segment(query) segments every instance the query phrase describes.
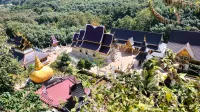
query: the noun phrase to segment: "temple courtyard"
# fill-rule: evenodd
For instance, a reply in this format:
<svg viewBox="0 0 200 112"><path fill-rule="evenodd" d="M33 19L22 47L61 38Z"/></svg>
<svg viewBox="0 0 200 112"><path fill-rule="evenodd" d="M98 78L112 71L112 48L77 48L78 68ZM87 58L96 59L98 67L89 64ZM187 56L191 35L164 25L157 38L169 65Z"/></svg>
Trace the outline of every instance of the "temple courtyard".
<svg viewBox="0 0 200 112"><path fill-rule="evenodd" d="M136 53L131 54L126 52L125 52L121 49L116 52L117 59L114 62L110 61L109 64L106 65L101 68L100 69L98 74L97 71L97 67L95 67L91 68L90 72L97 74L103 75L108 74L110 74L114 72L115 71L121 71L125 72L128 71L132 71L134 69L141 69L140 65L139 67L138 65L138 61L135 59L133 58L138 54ZM48 57L49 65L56 60L56 59L61 53L66 52L71 56L73 64L75 65L81 58L81 57L73 53L72 50L71 46L60 46L54 50L50 50L50 48L44 49L42 50L50 55Z"/></svg>

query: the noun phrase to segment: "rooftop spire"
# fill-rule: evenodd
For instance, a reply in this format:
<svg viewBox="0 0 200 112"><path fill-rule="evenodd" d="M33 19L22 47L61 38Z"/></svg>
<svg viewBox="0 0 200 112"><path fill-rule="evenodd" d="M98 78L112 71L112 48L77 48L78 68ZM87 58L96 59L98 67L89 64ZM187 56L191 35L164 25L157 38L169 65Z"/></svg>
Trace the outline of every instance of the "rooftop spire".
<svg viewBox="0 0 200 112"><path fill-rule="evenodd" d="M37 56L35 56L35 70L38 70L42 69L44 65L41 63Z"/></svg>
<svg viewBox="0 0 200 112"><path fill-rule="evenodd" d="M98 22L94 21L93 21L91 25L94 26L100 26L100 24Z"/></svg>
<svg viewBox="0 0 200 112"><path fill-rule="evenodd" d="M144 42L146 42L146 35L144 35Z"/></svg>
<svg viewBox="0 0 200 112"><path fill-rule="evenodd" d="M19 32L17 32L16 34L17 36L21 36L23 35Z"/></svg>

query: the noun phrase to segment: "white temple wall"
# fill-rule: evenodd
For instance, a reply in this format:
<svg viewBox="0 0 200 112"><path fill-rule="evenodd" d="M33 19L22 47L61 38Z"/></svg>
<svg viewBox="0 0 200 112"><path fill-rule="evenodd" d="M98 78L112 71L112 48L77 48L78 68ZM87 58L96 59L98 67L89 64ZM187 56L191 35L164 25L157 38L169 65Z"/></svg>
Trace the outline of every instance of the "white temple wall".
<svg viewBox="0 0 200 112"><path fill-rule="evenodd" d="M83 53L80 52L81 49L77 47L76 48L72 47L72 53L75 55L79 56Z"/></svg>
<svg viewBox="0 0 200 112"><path fill-rule="evenodd" d="M77 48L72 48L72 53L77 56L81 59L82 57L82 59L86 59L93 60L94 58L94 54L96 54L96 51L91 50L83 48L75 47ZM112 51L108 54L110 55L108 55L101 53L97 53L99 54L101 58L105 59L106 62L110 62L110 61L112 57L111 55Z"/></svg>

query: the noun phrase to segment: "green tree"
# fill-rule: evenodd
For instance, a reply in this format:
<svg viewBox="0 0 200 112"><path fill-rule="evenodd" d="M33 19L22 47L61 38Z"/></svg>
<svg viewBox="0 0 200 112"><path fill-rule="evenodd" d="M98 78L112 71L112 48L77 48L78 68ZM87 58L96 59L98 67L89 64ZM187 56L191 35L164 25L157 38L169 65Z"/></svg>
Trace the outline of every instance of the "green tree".
<svg viewBox="0 0 200 112"><path fill-rule="evenodd" d="M138 30L143 30L148 31L151 26L152 21L153 23L154 17L150 14L152 13L148 10L150 9L144 9L138 12L137 13L135 19L134 17L135 23L137 23L135 27L137 31Z"/></svg>
<svg viewBox="0 0 200 112"><path fill-rule="evenodd" d="M92 62L90 60L86 59L85 62L84 68L88 70L90 70L93 66Z"/></svg>
<svg viewBox="0 0 200 112"><path fill-rule="evenodd" d="M55 62L51 64L51 66L57 69L63 71L61 72L66 72L67 68L70 64L71 60L71 58L68 53L64 52L62 54L58 56Z"/></svg>
<svg viewBox="0 0 200 112"><path fill-rule="evenodd" d="M12 91L14 87L13 88L14 84L14 81L12 77L12 76L21 75L21 74L23 70L23 69L16 59L14 59L12 55L8 52L9 49L7 44L6 42L6 38L7 40L6 36L3 36L1 35L0 38L0 94L4 92ZM0 33L4 35L4 33L2 33L4 32Z"/></svg>
<svg viewBox="0 0 200 112"><path fill-rule="evenodd" d="M80 59L77 65L77 69L82 70L85 68L85 60L81 59L81 61Z"/></svg>
<svg viewBox="0 0 200 112"><path fill-rule="evenodd" d="M126 29L132 30L135 29L136 25L137 25L135 20L131 17L129 16L125 16L124 18L120 19L119 19L115 22L113 24L114 27Z"/></svg>
<svg viewBox="0 0 200 112"><path fill-rule="evenodd" d="M82 59L80 60L79 61L76 68L80 69L78 70L83 70L84 69L89 70L94 66L92 62L91 61L87 59L85 60Z"/></svg>
<svg viewBox="0 0 200 112"><path fill-rule="evenodd" d="M144 62L142 66L144 68L142 69L150 70L154 68L156 65L157 67L159 63L159 59L157 58L153 58L151 59L150 59Z"/></svg>
<svg viewBox="0 0 200 112"><path fill-rule="evenodd" d="M62 55L58 57L57 64L58 68L61 68L69 65L71 60L71 57L68 55L70 54L68 54L65 52L61 54Z"/></svg>
<svg viewBox="0 0 200 112"><path fill-rule="evenodd" d="M97 68L97 72L99 75L99 68L100 70L101 66L102 68L105 63L105 59L101 57L102 56L98 53L95 53L95 57L94 57L93 61Z"/></svg>
<svg viewBox="0 0 200 112"><path fill-rule="evenodd" d="M65 73L72 75L74 75L75 71L73 67L73 66L70 65L66 67Z"/></svg>
<svg viewBox="0 0 200 112"><path fill-rule="evenodd" d="M4 55L0 55L0 63L1 61L0 66L0 93L4 92L8 92L13 90L14 88L14 82L13 77L15 77L17 75L21 75L21 74L23 70L21 66L17 61L18 60L13 59L12 55L10 54L2 54Z"/></svg>
<svg viewBox="0 0 200 112"><path fill-rule="evenodd" d="M26 111L31 112L44 111L48 110L48 108L46 104L45 106L41 100L40 100L39 96L35 94L35 88L31 87L30 88L29 92L26 92L29 90L14 91L16 92L12 93L6 92L0 95L0 106L2 106L2 108L6 111L25 112Z"/></svg>

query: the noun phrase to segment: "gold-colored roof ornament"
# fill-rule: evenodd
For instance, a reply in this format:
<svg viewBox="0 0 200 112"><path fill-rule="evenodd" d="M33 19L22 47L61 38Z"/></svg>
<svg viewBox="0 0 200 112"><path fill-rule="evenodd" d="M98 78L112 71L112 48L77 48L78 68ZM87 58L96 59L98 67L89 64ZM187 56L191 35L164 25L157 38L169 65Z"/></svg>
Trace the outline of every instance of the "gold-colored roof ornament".
<svg viewBox="0 0 200 112"><path fill-rule="evenodd" d="M18 32L15 34L18 36L22 36L22 34Z"/></svg>
<svg viewBox="0 0 200 112"><path fill-rule="evenodd" d="M25 50L27 48L31 48L32 46L28 40L24 37L22 37L24 40L23 44L22 42L23 47L22 50Z"/></svg>
<svg viewBox="0 0 200 112"><path fill-rule="evenodd" d="M22 37L21 44L18 46L16 47L22 50L26 50L27 48L31 48L32 46L30 42L19 32L15 32L14 34L15 36L19 36Z"/></svg>
<svg viewBox="0 0 200 112"><path fill-rule="evenodd" d="M144 42L146 42L146 35L144 35Z"/></svg>
<svg viewBox="0 0 200 112"><path fill-rule="evenodd" d="M100 24L98 22L94 21L93 21L91 25L94 26L100 26Z"/></svg>
<svg viewBox="0 0 200 112"><path fill-rule="evenodd" d="M35 70L39 70L43 68L44 66L40 61L38 57L36 55L35 57Z"/></svg>
<svg viewBox="0 0 200 112"><path fill-rule="evenodd" d="M54 75L53 70L53 69L48 66L44 66L40 61L38 57L36 55L35 60L35 70L31 73L30 73L29 77L33 82L38 83L42 83L48 80L53 77L53 73Z"/></svg>

